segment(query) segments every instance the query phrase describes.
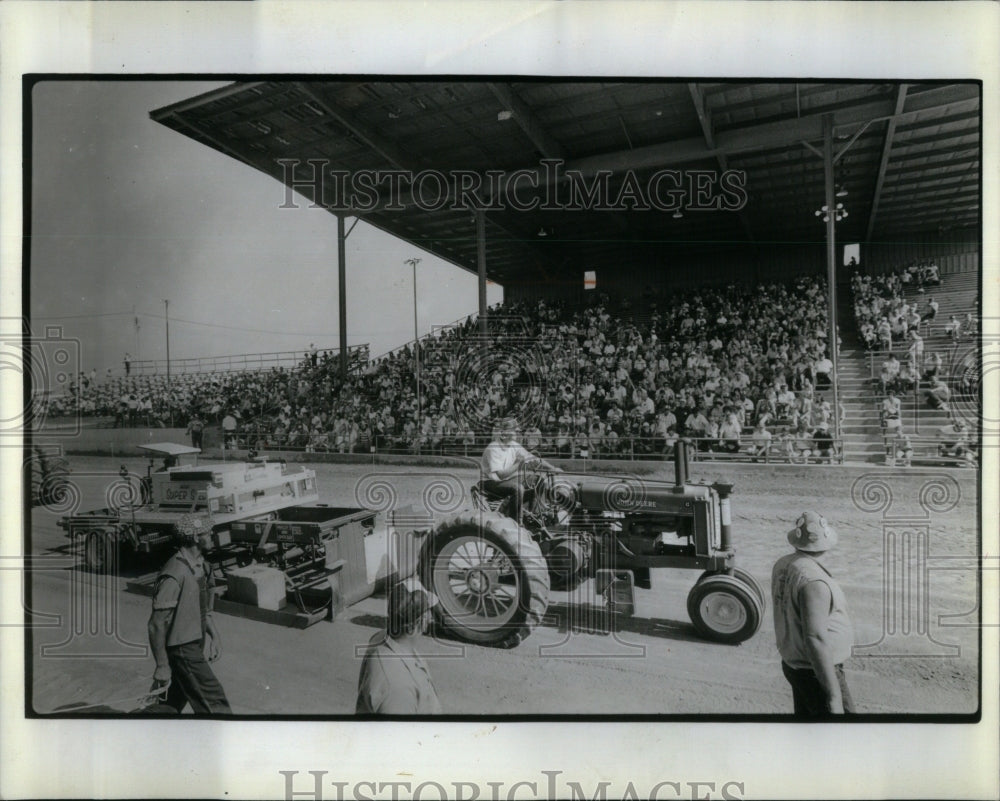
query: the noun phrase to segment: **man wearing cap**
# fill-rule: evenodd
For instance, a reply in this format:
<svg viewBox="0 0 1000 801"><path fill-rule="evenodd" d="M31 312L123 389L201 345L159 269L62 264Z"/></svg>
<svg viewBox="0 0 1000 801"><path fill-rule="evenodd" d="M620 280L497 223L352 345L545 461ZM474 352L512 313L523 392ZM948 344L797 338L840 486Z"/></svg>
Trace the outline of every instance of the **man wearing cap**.
<svg viewBox="0 0 1000 801"><path fill-rule="evenodd" d="M430 622L431 610L438 600L415 580L393 584L387 594L387 629L379 632L371 639L361 666L356 709L356 714L411 715L427 715L440 714L442 709L427 666L419 651L419 643Z"/></svg>
<svg viewBox="0 0 1000 801"><path fill-rule="evenodd" d="M776 561L772 573L772 592L776 641L782 661L782 670L793 691L794 712L797 717L812 719L853 712L853 704L843 671L843 662L851 655L853 632L843 592L820 560L837 542L837 534L818 513L810 511L802 514L786 537L796 550Z"/></svg>
<svg viewBox="0 0 1000 801"><path fill-rule="evenodd" d="M484 491L496 497L514 497L516 504L516 518L520 523L523 506L531 500L530 489L526 488L519 473L524 466L532 466L559 473L558 468L532 454L520 445L514 438L517 432L517 421L512 418L505 418L501 422L496 439L487 446L483 454L481 463L482 485Z"/></svg>
<svg viewBox="0 0 1000 801"><path fill-rule="evenodd" d="M202 555L202 542L211 532L211 527L204 518L192 515L178 522L175 527L175 539L179 546L177 552L166 562L157 579L148 627L149 641L156 664L151 691L156 692L169 685L165 705L179 714L190 703L196 714L230 714L231 709L222 686L209 665L221 655L221 640L212 616L213 593L211 572ZM206 643L208 647L208 660L205 655Z"/></svg>

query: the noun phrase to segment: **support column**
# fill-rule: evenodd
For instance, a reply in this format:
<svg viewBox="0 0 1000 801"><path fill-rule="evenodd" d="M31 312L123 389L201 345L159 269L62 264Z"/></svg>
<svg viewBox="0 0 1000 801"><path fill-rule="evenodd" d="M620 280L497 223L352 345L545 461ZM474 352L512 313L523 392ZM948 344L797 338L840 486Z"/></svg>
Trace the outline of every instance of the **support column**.
<svg viewBox="0 0 1000 801"><path fill-rule="evenodd" d="M347 370L347 330L346 311L347 307L346 290L346 248L345 217L341 213L337 218L338 270L338 304L340 363L341 378L346 380Z"/></svg>
<svg viewBox="0 0 1000 801"><path fill-rule="evenodd" d="M486 343L488 334L487 319L487 293L486 260L485 225L485 211L477 209L475 213L476 223L476 232L478 279L479 327L479 331L482 342Z"/></svg>
<svg viewBox="0 0 1000 801"><path fill-rule="evenodd" d="M840 438L839 377L837 339L836 268L836 249L835 226L836 222L835 201L833 142L833 114L826 114L823 118L824 142L823 150L825 181L825 205L828 210L826 226L827 230L827 265L829 324L828 336L830 357L833 366L831 375L833 396L833 409L832 432L835 439Z"/></svg>

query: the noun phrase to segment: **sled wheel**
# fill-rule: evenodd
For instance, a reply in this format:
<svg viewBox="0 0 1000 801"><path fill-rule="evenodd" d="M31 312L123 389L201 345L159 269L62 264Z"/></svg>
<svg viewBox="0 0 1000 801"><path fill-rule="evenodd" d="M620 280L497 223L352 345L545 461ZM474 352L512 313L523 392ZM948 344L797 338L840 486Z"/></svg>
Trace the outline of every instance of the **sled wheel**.
<svg viewBox="0 0 1000 801"><path fill-rule="evenodd" d="M110 568L113 561L113 541L104 531L92 530L86 536L84 548L84 559L87 569L95 573L106 573Z"/></svg>
<svg viewBox="0 0 1000 801"><path fill-rule="evenodd" d="M759 601L762 615L766 612L767 606L767 597L758 581L749 573L739 568L733 568L733 577L739 580L749 586ZM712 572L704 572L700 578L699 581L713 575L720 575L720 573Z"/></svg>
<svg viewBox="0 0 1000 801"><path fill-rule="evenodd" d="M762 606L752 587L735 577L722 574L713 574L699 579L688 595L687 606L689 615L695 627L702 636L715 641L731 644L743 642L754 634L759 628L763 614Z"/></svg>
<svg viewBox="0 0 1000 801"><path fill-rule="evenodd" d="M439 602L435 608L436 621L442 628L458 638L468 642L512 648L525 639L540 622L547 607L550 582L545 559L527 531L501 515L466 511L441 524L436 531L424 568L425 584L438 598Z"/></svg>

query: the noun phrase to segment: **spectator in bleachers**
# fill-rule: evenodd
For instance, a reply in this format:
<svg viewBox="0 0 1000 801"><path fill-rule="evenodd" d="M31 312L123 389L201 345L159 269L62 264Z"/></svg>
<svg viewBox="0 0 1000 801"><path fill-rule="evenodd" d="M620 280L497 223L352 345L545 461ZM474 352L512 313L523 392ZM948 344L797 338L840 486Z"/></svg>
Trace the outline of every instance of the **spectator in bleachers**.
<svg viewBox="0 0 1000 801"><path fill-rule="evenodd" d="M815 377L815 387L818 389L828 389L832 384L830 375L833 369L833 364L824 351L820 359L815 362L813 366L813 370Z"/></svg>
<svg viewBox="0 0 1000 801"><path fill-rule="evenodd" d="M929 296L927 304L927 311L921 315L922 322L932 322L936 319L939 309L939 303Z"/></svg>
<svg viewBox="0 0 1000 801"><path fill-rule="evenodd" d="M835 449L835 445L828 423L820 423L813 433L813 452L819 459L828 460L832 460Z"/></svg>
<svg viewBox="0 0 1000 801"><path fill-rule="evenodd" d="M900 363L894 353L890 352L887 359L883 362L879 377L882 393L887 393L890 388L895 388L900 370Z"/></svg>
<svg viewBox="0 0 1000 801"><path fill-rule="evenodd" d="M923 285L940 285L941 281L938 264L932 263L927 265L922 276Z"/></svg>
<svg viewBox="0 0 1000 801"><path fill-rule="evenodd" d="M902 423L901 416L902 404L894 389L890 388L886 398L882 401L881 410L881 421L887 435L890 436L896 436L902 433Z"/></svg>
<svg viewBox="0 0 1000 801"><path fill-rule="evenodd" d="M875 327L871 322L866 320L860 327L860 334L866 350L872 350L877 343L878 339Z"/></svg>
<svg viewBox="0 0 1000 801"><path fill-rule="evenodd" d="M752 461L756 462L761 458L766 458L771 447L773 436L767 429L765 420L759 420L756 425L751 438L751 444L748 450L752 457Z"/></svg>
<svg viewBox="0 0 1000 801"><path fill-rule="evenodd" d="M893 441L895 464L900 466L909 467L913 456L913 445L908 435L902 435Z"/></svg>
<svg viewBox="0 0 1000 801"><path fill-rule="evenodd" d="M949 318L949 320L945 325L944 330L946 334L953 342L957 342L961 337L961 323L953 313Z"/></svg>
<svg viewBox="0 0 1000 801"><path fill-rule="evenodd" d="M876 330L879 346L885 350L891 349L892 345L892 328L887 318L882 317L879 322Z"/></svg>
<svg viewBox="0 0 1000 801"><path fill-rule="evenodd" d="M939 375L933 379L930 387L925 390L925 398L928 406L934 409L946 411L950 411L949 401L951 396L950 389Z"/></svg>
<svg viewBox="0 0 1000 801"><path fill-rule="evenodd" d="M792 432L789 442L791 454L790 460L795 463L807 463L809 458L812 454L813 444L813 433L806 424L805 420L801 420L797 428Z"/></svg>
<svg viewBox="0 0 1000 801"><path fill-rule="evenodd" d="M922 376L922 380L927 383L932 383L939 374L943 364L943 360L939 352L934 351L927 354L924 363L924 371Z"/></svg>
<svg viewBox="0 0 1000 801"><path fill-rule="evenodd" d="M726 416L722 424L719 429L719 446L721 451L731 453L738 453L741 447L742 426L737 419L735 412L729 412Z"/></svg>
<svg viewBox="0 0 1000 801"><path fill-rule="evenodd" d="M910 390L915 386L918 377L914 372L911 361L907 360L906 362L902 362L896 380L896 384L900 392L906 392Z"/></svg>
<svg viewBox="0 0 1000 801"><path fill-rule="evenodd" d="M796 399L795 393L791 391L785 383L781 383L776 399L777 415L778 419L791 419L792 412Z"/></svg>
<svg viewBox="0 0 1000 801"><path fill-rule="evenodd" d="M923 362L924 356L924 341L916 329L909 330L909 335L910 344L907 353L911 368L915 373Z"/></svg>
<svg viewBox="0 0 1000 801"><path fill-rule="evenodd" d="M237 427L237 422L235 417L232 413L228 413L223 417L222 424L222 428L224 440L224 447L229 448L235 447L235 443Z"/></svg>
<svg viewBox="0 0 1000 801"><path fill-rule="evenodd" d="M542 432L535 421L524 431L522 444L527 451L537 454L542 446Z"/></svg>
<svg viewBox="0 0 1000 801"><path fill-rule="evenodd" d="M971 312L967 312L962 323L963 336L975 337L978 332L978 322L976 316Z"/></svg>
<svg viewBox="0 0 1000 801"><path fill-rule="evenodd" d="M941 428L938 435L939 442L938 447L940 456L959 458L964 460L970 458L970 451L968 445L968 433L965 423L959 420L955 420L948 425Z"/></svg>

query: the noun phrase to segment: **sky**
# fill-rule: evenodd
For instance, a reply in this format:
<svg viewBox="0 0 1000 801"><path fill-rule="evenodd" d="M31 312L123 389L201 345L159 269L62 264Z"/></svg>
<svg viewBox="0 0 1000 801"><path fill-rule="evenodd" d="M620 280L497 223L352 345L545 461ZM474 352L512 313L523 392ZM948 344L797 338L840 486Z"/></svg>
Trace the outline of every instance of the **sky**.
<svg viewBox="0 0 1000 801"><path fill-rule="evenodd" d="M313 342L319 349L338 347L337 224L333 215L302 200L298 209L282 209L286 191L278 181L150 120L149 111L227 85L216 81L44 81L33 87L29 315L36 336L48 326L62 326L62 336L80 339L81 370L121 370L126 351L136 360L166 358L165 299L169 301L170 359L285 351L305 352ZM373 357L413 339L413 275L405 260L417 256L418 327L420 335L478 310L476 276L360 221L347 238L348 345L368 343ZM488 286L488 303L502 301L502 287Z"/></svg>

